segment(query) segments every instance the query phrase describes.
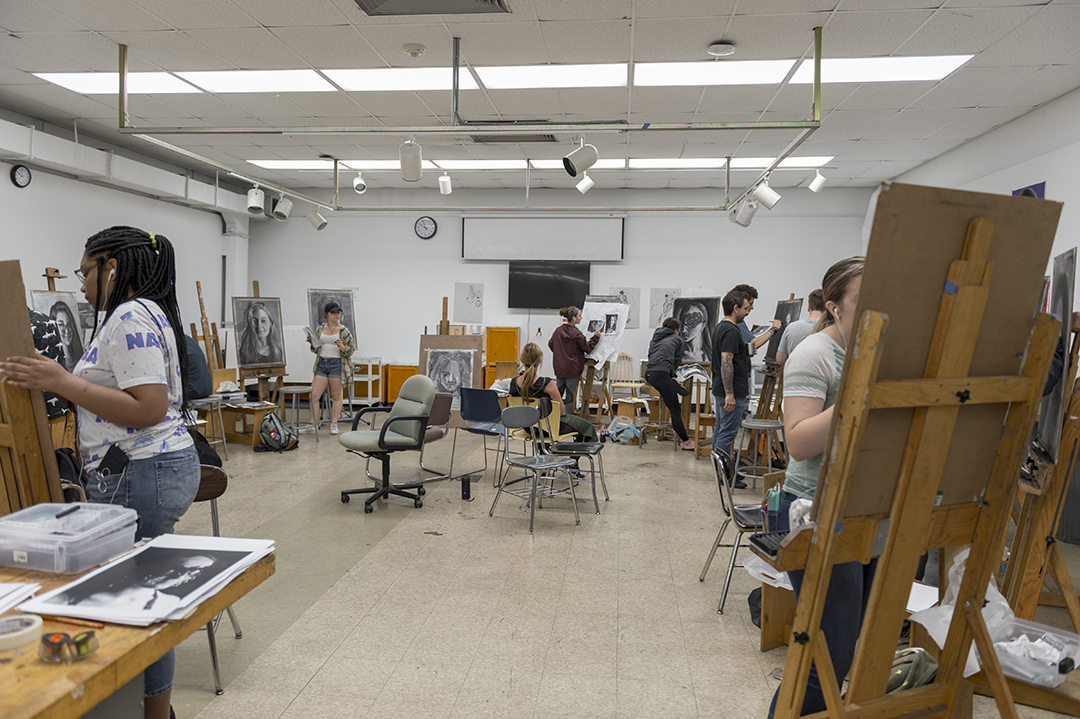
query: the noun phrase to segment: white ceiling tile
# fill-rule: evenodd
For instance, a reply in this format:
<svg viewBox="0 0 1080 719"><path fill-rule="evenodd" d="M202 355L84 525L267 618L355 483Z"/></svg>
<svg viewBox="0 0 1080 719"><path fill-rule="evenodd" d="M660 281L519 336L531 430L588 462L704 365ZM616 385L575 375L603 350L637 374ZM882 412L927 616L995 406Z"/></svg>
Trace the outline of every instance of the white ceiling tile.
<svg viewBox="0 0 1080 719"><path fill-rule="evenodd" d="M315 26L343 24L348 22L348 18L329 0L305 0L301 3L284 0L231 0L235 5L258 21L262 25L268 28L291 26Z"/></svg>
<svg viewBox="0 0 1080 719"><path fill-rule="evenodd" d="M175 29L258 27L259 23L247 13L243 12L233 2L214 2L210 3L180 2L173 0L134 0L138 5Z"/></svg>
<svg viewBox="0 0 1080 719"><path fill-rule="evenodd" d="M639 4L634 9L636 18L690 18L711 19L728 17L733 11L736 5L736 0L681 0L677 2L656 2Z"/></svg>
<svg viewBox="0 0 1080 719"><path fill-rule="evenodd" d="M83 96L50 83L18 86L18 96L50 108L65 117L106 118L112 118L115 127L118 112L117 106L106 102L93 96Z"/></svg>
<svg viewBox="0 0 1080 719"><path fill-rule="evenodd" d="M189 113L179 111L164 101L164 96L136 95L130 95L128 99L128 111L130 115L139 117L166 116L181 117L190 119L194 117ZM97 96L101 99L118 104L118 96ZM186 121L177 124L185 125L192 124Z"/></svg>
<svg viewBox="0 0 1080 719"><path fill-rule="evenodd" d="M291 102L287 94L275 95L259 93L237 93L235 94L218 94L217 96L238 110L254 117L267 119L268 124L278 124L274 122L270 122L269 118L284 118L301 116L305 114L302 108ZM306 124L314 124L310 119Z"/></svg>
<svg viewBox="0 0 1080 719"><path fill-rule="evenodd" d="M848 147L835 154L833 162L867 161L876 162L884 160L892 156L914 143L908 140L860 140L849 143Z"/></svg>
<svg viewBox="0 0 1080 719"><path fill-rule="evenodd" d="M896 54L905 56L948 54L979 54L1006 35L1038 10L1033 7L1007 7L1003 8L972 8L943 10L935 14Z"/></svg>
<svg viewBox="0 0 1080 719"><path fill-rule="evenodd" d="M873 161L857 162L842 162L834 161L829 164L828 168L823 168L822 172L829 180L829 185L833 184L833 180L839 178L851 178L858 177L867 172L878 163Z"/></svg>
<svg viewBox="0 0 1080 719"><path fill-rule="evenodd" d="M846 110L900 109L905 108L921 98L934 88L937 83L933 82L883 82L881 83L863 83L843 101L840 107Z"/></svg>
<svg viewBox="0 0 1080 719"><path fill-rule="evenodd" d="M785 85L780 91L778 95L769 106L769 110L782 111L803 112L808 119L812 114L813 90L812 85ZM858 86L857 84L840 83L836 84L823 84L821 88L821 107L823 113L836 109Z"/></svg>
<svg viewBox="0 0 1080 719"><path fill-rule="evenodd" d="M692 114L697 111L703 88L697 87L633 87L631 110L632 114L654 113L675 114Z"/></svg>
<svg viewBox="0 0 1080 719"><path fill-rule="evenodd" d="M964 115L950 123L943 126L928 135L928 139L970 139L985 133L998 126L1028 112L1031 108L1015 107L998 107L994 108L977 108L967 111Z"/></svg>
<svg viewBox="0 0 1080 719"><path fill-rule="evenodd" d="M608 63L627 62L631 60L631 25L629 21L609 22L586 21L572 22L551 22L539 23L548 56L555 64L592 63Z"/></svg>
<svg viewBox="0 0 1080 719"><path fill-rule="evenodd" d="M459 101L458 114L464 120L471 120L481 114L492 114L494 110L490 101L482 91L476 90L459 91ZM452 109L452 93L448 91L423 91L416 94L419 99L438 116L449 122ZM357 93L357 100L363 101L363 93Z"/></svg>
<svg viewBox="0 0 1080 719"><path fill-rule="evenodd" d="M881 159L891 160L920 161L926 161L942 155L962 143L960 139L923 139L913 143L909 144L901 150L891 154L883 155Z"/></svg>
<svg viewBox="0 0 1080 719"><path fill-rule="evenodd" d="M609 119L614 120L626 118L630 94L629 88L575 88L573 89L562 89L558 91L563 111L568 114L590 114L601 120Z"/></svg>
<svg viewBox="0 0 1080 719"><path fill-rule="evenodd" d="M535 90L487 90L486 95L500 115L506 119L541 119L556 118L563 114L558 91L551 89L537 89Z"/></svg>
<svg viewBox="0 0 1080 719"><path fill-rule="evenodd" d="M726 157L735 153L740 143L733 137L733 133L727 133L734 139L725 143L703 143L697 142L695 137L695 142L685 144L683 150L677 157L689 158L704 157L712 158Z"/></svg>
<svg viewBox="0 0 1080 719"><path fill-rule="evenodd" d="M348 93L358 105L375 117L400 116L415 116L414 119L422 118L425 124L431 121L433 117L431 113L435 108L429 109L416 93L402 92L365 92L361 93ZM415 121L401 124L417 124Z"/></svg>
<svg viewBox="0 0 1080 719"><path fill-rule="evenodd" d="M159 98L162 102L186 114L206 119L213 125L230 123L222 123L217 121L240 116L248 116L246 113L231 105L220 97L206 93L198 93L196 94L179 94L171 95L167 98Z"/></svg>
<svg viewBox="0 0 1080 719"><path fill-rule="evenodd" d="M1015 28L971 63L977 66L988 65L1043 64L1056 62L1060 58L1076 51L1077 39L1080 35L1080 4L1044 6L1032 17Z"/></svg>
<svg viewBox="0 0 1080 719"><path fill-rule="evenodd" d="M823 31L822 54L828 58L888 56L902 47L905 42L933 13L929 10L911 10L892 12L841 12L832 17Z"/></svg>
<svg viewBox="0 0 1080 719"><path fill-rule="evenodd" d="M44 5L90 29L98 31L127 31L168 29L168 25L154 15L130 0L96 0L92 3L81 0L36 0Z"/></svg>
<svg viewBox="0 0 1080 719"><path fill-rule="evenodd" d="M923 163L919 161L912 161L908 162L898 161L886 161L876 164L860 176L874 179L881 178L887 180L891 180L902 174L911 170Z"/></svg>
<svg viewBox="0 0 1080 719"><path fill-rule="evenodd" d="M859 140L893 116L897 114L897 110L836 110L823 117L820 128L813 135L814 139L818 141L839 140Z"/></svg>
<svg viewBox="0 0 1080 719"><path fill-rule="evenodd" d="M9 86L31 84L38 84L47 82L36 77L29 72L11 66L4 63L0 63L0 87L5 86Z"/></svg>
<svg viewBox="0 0 1080 719"><path fill-rule="evenodd" d="M1028 77L1023 81L1000 93L984 104L989 107L1012 106L1030 107L1039 105L1054 99L1080 86L1080 65L1061 65L1046 67Z"/></svg>
<svg viewBox="0 0 1080 719"><path fill-rule="evenodd" d="M367 42L363 36L353 26L333 26L329 27L275 27L270 31L277 37L308 65L317 69L353 69L376 68L385 66L383 59Z"/></svg>
<svg viewBox="0 0 1080 719"><path fill-rule="evenodd" d="M340 92L332 93L312 92L310 93L290 93L284 96L288 102L302 109L303 113L311 115L315 117L332 118L331 124L362 124L357 122L343 121L349 118L365 118L363 124L367 124L371 116L346 93Z"/></svg>
<svg viewBox="0 0 1080 719"><path fill-rule="evenodd" d="M155 70L183 71L230 70L235 68L234 64L213 52L183 32L171 30L154 32L128 32L102 33L107 39L117 44L126 44L129 48L129 62L137 59L149 65ZM116 71L116 57L109 71ZM113 55L117 53L114 44Z"/></svg>
<svg viewBox="0 0 1080 719"><path fill-rule="evenodd" d="M75 72L86 71L90 68L82 63L68 58L34 43L30 40L6 33L0 33L0 62L20 70L28 72Z"/></svg>
<svg viewBox="0 0 1080 719"><path fill-rule="evenodd" d="M904 9L935 9L941 4L940 0L845 0L841 7L841 11L868 11L881 10L892 11Z"/></svg>
<svg viewBox="0 0 1080 719"><path fill-rule="evenodd" d="M739 4L736 11L739 15L754 15L804 13L812 12L825 13L834 9L840 4L839 0L742 0Z"/></svg>
<svg viewBox="0 0 1080 719"><path fill-rule="evenodd" d="M643 142L638 140L639 135L635 134L630 136L629 158L677 158L681 156L683 151L683 143L663 142L654 141L652 142Z"/></svg>
<svg viewBox="0 0 1080 719"><path fill-rule="evenodd" d="M533 0L532 5L538 20L542 21L559 20L618 20L629 19L634 11L632 0L589 0L589 2L580 2L576 0Z"/></svg>
<svg viewBox="0 0 1080 719"><path fill-rule="evenodd" d="M727 38L735 43L738 49L733 59L745 60L752 59L784 59L801 57L805 52L807 57L812 57L812 52L814 36L813 31L814 27L820 26L827 16L815 13L765 16L737 16L732 20Z"/></svg>
<svg viewBox="0 0 1080 719"><path fill-rule="evenodd" d="M77 31L86 29L86 27L46 6L35 2L9 2L4 5L3 13L0 17L0 27L14 33L42 31L58 32Z"/></svg>
<svg viewBox="0 0 1080 719"><path fill-rule="evenodd" d="M296 69L302 67L301 59L266 28L229 28L227 29L192 29L187 32L194 40L233 64L237 69Z"/></svg>
<svg viewBox="0 0 1080 719"><path fill-rule="evenodd" d="M722 86L706 87L701 95L698 111L704 113L737 111L759 113L764 112L768 106L775 110L797 109L793 107L777 107L775 103L770 106L780 89L774 85L742 85L738 86ZM809 117L812 100L812 91L803 89L791 92L791 96L800 95L803 101L799 108Z"/></svg>
<svg viewBox="0 0 1080 719"><path fill-rule="evenodd" d="M941 81L931 90L912 104L913 108L970 108L985 104L995 96L1017 84L1022 82L1040 68L1032 66L994 67L974 67L966 66L959 69Z"/></svg>
<svg viewBox="0 0 1080 719"><path fill-rule="evenodd" d="M742 45L739 37L723 35L729 20L725 17L707 17L701 18L650 19L636 21L634 27L633 61L638 62L658 62L703 61L711 59L707 52L708 46L722 37L734 41L738 47L734 59L755 59L760 56L745 56L744 51L750 50Z"/></svg>
<svg viewBox="0 0 1080 719"><path fill-rule="evenodd" d="M914 140L921 139L943 126L965 114L966 110L950 108L935 108L933 109L909 109L898 112L880 126L865 135L866 139L897 140Z"/></svg>
<svg viewBox="0 0 1080 719"><path fill-rule="evenodd" d="M117 72L119 65L117 44L98 33L89 31L72 33L34 33L30 38L32 42L65 57L71 58L87 68L94 71ZM129 54L128 67L130 72L157 70L158 67L137 56Z"/></svg>
<svg viewBox="0 0 1080 719"><path fill-rule="evenodd" d="M450 23L442 28L446 51L440 51L429 64L452 66L452 37L461 37L460 50L463 60L473 66L494 66L549 63L549 56L545 49L543 37L539 25L534 22L520 23ZM414 42L405 38L402 42ZM559 58L562 63L567 61Z"/></svg>

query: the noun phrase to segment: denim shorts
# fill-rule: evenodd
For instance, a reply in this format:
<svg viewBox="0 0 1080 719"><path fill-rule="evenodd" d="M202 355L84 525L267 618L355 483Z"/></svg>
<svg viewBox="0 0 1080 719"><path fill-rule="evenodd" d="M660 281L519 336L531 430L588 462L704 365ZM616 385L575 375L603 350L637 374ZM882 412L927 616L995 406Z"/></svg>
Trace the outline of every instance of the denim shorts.
<svg viewBox="0 0 1080 719"><path fill-rule="evenodd" d="M135 540L152 537L172 532L175 524L193 502L200 483L200 472L197 452L194 446L144 459L131 460L120 476L101 477L95 469L88 470L86 478L86 493L90 502L122 505L136 510L140 519ZM156 696L171 689L175 665L175 653L171 650L144 670L144 697Z"/></svg>
<svg viewBox="0 0 1080 719"><path fill-rule="evenodd" d="M330 358L320 357L315 374L315 376L324 376L330 378L341 378L341 358Z"/></svg>

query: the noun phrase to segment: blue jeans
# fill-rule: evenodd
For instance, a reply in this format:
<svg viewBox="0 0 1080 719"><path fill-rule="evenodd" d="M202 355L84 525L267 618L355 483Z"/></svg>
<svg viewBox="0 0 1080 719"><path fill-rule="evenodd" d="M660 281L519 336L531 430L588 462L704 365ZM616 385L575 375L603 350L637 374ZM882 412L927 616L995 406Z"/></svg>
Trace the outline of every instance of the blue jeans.
<svg viewBox="0 0 1080 719"><path fill-rule="evenodd" d="M734 454L732 446L738 432L747 404L747 396L736 397L734 410L728 412L724 410L724 395L714 395L714 404L716 412L716 418L713 436L713 449L721 449L734 459Z"/></svg>
<svg viewBox="0 0 1080 719"><path fill-rule="evenodd" d="M135 540L154 537L172 532L175 524L192 503L200 484L200 472L197 452L194 446L149 458L130 461L122 474L102 479L96 470L88 470L86 480L86 493L90 502L122 505L136 510L140 519ZM171 689L175 665L175 653L171 650L144 671L144 697L156 696Z"/></svg>
<svg viewBox="0 0 1080 719"><path fill-rule="evenodd" d="M827 596L820 623L820 630L825 636L838 683L842 683L851 666L877 563L876 558L867 565L853 562L834 565L830 578ZM826 710L815 663L811 669L800 716ZM790 530L788 511L797 496L785 491L781 493L778 513L769 513L770 526L778 530ZM804 576L804 570L795 570L787 572L798 601ZM770 706L769 719L773 718L779 693L778 687Z"/></svg>
<svg viewBox="0 0 1080 719"><path fill-rule="evenodd" d="M341 358L335 358L321 357L318 361L315 376L324 376L330 378L341 378Z"/></svg>

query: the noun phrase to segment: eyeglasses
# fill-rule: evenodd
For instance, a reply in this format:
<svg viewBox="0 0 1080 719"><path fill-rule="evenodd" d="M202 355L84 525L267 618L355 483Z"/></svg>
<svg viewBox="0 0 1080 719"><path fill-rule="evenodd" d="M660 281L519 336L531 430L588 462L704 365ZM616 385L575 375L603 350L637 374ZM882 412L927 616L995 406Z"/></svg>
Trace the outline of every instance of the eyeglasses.
<svg viewBox="0 0 1080 719"><path fill-rule="evenodd" d="M94 267L89 268L84 270L80 267L74 271L75 277L81 282L85 283L87 280L87 275Z"/></svg>

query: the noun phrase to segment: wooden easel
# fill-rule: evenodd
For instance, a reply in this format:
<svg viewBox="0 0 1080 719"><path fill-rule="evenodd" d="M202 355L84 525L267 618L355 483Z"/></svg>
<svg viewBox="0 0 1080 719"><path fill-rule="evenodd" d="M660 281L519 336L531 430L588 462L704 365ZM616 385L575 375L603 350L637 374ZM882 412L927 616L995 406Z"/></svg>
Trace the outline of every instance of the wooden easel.
<svg viewBox="0 0 1080 719"><path fill-rule="evenodd" d="M210 370L223 369L222 358L216 323L212 324L208 323L200 281L196 281L198 299L200 308L202 334L197 331L195 323L191 323L191 337L197 342L203 342Z"/></svg>
<svg viewBox="0 0 1080 719"><path fill-rule="evenodd" d="M603 423L603 415L604 397L599 399L595 416L590 409L593 386L596 378L596 362L586 360L586 368L585 381L580 388L582 403L578 415L592 422L593 426L600 427ZM609 363L605 361L601 367L601 371L606 378L609 367ZM601 392L605 389L601 384Z"/></svg>
<svg viewBox="0 0 1080 719"><path fill-rule="evenodd" d="M0 477L2 484L0 495L0 516L43 502L64 502L42 391L13 387L4 376L0 381ZM35 351L26 306L20 263L16 261L0 261L0 357L24 356L33 358ZM51 290L56 291L50 279Z"/></svg>
<svg viewBox="0 0 1080 719"><path fill-rule="evenodd" d="M780 570L805 569L775 717L799 717L812 661L820 674L828 710L813 716L844 717L950 716L962 688L964 663L973 639L978 647L1002 717L1016 717L1015 707L981 613L988 581L1000 561L998 548L1060 325L1047 314L1032 318L1023 308L1034 306L1060 211L1058 203L894 184L880 194L860 297L857 328L850 342L809 527L788 534L774 556L756 546L755 551ZM949 547L969 543L972 547L935 683L890 695L884 694L909 592L921 554L930 547ZM841 698L820 624L833 565L850 561L867 562L876 555L878 562L845 697ZM933 303L938 305L933 327L925 320ZM891 320L879 310L897 309ZM992 285L995 266L1002 269Z"/></svg>
<svg viewBox="0 0 1080 719"><path fill-rule="evenodd" d="M271 401L277 404L277 390L280 389L281 382L286 374L285 364L274 367L238 368L238 376L242 387L244 379L256 378L258 383L258 393L259 401ZM252 296L257 298L261 297L258 280L254 280L253 285L253 292ZM271 396L269 382L272 378L276 379L274 399L270 400Z"/></svg>
<svg viewBox="0 0 1080 719"><path fill-rule="evenodd" d="M440 335L450 335L450 323L448 317L448 297L442 297L442 318L439 323L437 334ZM425 329L425 335L426 333L426 327Z"/></svg>
<svg viewBox="0 0 1080 719"><path fill-rule="evenodd" d="M60 274L59 268L46 267L43 276L47 281L49 292L56 292L55 281L58 279L66 279L68 276Z"/></svg>

